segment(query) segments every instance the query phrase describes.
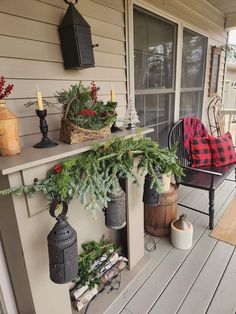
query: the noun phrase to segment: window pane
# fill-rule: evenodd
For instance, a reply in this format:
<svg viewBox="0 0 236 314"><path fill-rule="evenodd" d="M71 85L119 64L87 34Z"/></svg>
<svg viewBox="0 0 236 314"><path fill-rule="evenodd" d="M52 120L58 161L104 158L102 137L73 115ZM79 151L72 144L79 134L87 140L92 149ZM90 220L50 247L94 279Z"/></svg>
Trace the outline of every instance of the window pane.
<svg viewBox="0 0 236 314"><path fill-rule="evenodd" d="M148 68L148 78L149 88L173 88L173 65L174 67L173 57L175 37L175 25L167 22L161 19L157 19L156 17L150 16L148 22L148 47L149 51Z"/></svg>
<svg viewBox="0 0 236 314"><path fill-rule="evenodd" d="M136 52L134 56L134 71L135 73L139 73L139 75L135 75L135 87L138 89L146 89L147 87L147 69L148 57L146 53L144 52Z"/></svg>
<svg viewBox="0 0 236 314"><path fill-rule="evenodd" d="M140 127L142 127L146 125L145 123L145 119L144 114L145 116L144 108L145 110L144 101L144 96L138 95L140 96L135 96L135 106L137 113L139 117L140 123Z"/></svg>
<svg viewBox="0 0 236 314"><path fill-rule="evenodd" d="M183 46L182 65L181 86L182 88L195 87L204 87L204 81L205 63L207 43L207 39L206 37L186 29L184 29L183 36Z"/></svg>
<svg viewBox="0 0 236 314"><path fill-rule="evenodd" d="M196 92L183 92L181 93L180 104L180 117L182 117L190 115L195 115L195 116L200 118L201 116L202 109L203 91L198 91Z"/></svg>
<svg viewBox="0 0 236 314"><path fill-rule="evenodd" d="M183 45L182 62L181 85L180 110L180 116L189 115L195 115L200 118L201 117L203 102L203 97L205 74L205 64L207 49L207 37L206 37L187 29L184 29L183 34Z"/></svg>
<svg viewBox="0 0 236 314"><path fill-rule="evenodd" d="M176 47L176 41L177 25L160 17L141 9L135 8L134 11L134 63L135 85L135 91L136 95L135 100L136 109L139 116L141 126L149 126L155 129L154 133L151 135L154 140L158 140L163 145L167 146L167 138L169 126L172 122L174 118L174 85L175 69ZM165 93L165 89L170 89L171 93Z"/></svg>
<svg viewBox="0 0 236 314"><path fill-rule="evenodd" d="M171 125L174 119L174 93L172 94L168 94L136 95L135 99L136 109L140 119L140 125L141 127L145 126L154 127L155 131L151 135L152 139L159 141L162 145L167 146L167 138L169 129L169 125Z"/></svg>
<svg viewBox="0 0 236 314"><path fill-rule="evenodd" d="M147 29L148 25L147 18L148 20L148 16L147 14L143 14L143 12L136 10L134 12L134 21L135 19L134 28L134 36L135 48L140 51L147 51L148 49L148 44L147 39L148 41L147 33L148 33Z"/></svg>
<svg viewBox="0 0 236 314"><path fill-rule="evenodd" d="M149 14L145 11L141 11L134 9L134 43L135 73L140 74L135 76L135 89L143 89L147 88L151 89L156 88L160 89L169 88L173 88L174 82L173 75L175 50L176 32L176 25L161 18Z"/></svg>

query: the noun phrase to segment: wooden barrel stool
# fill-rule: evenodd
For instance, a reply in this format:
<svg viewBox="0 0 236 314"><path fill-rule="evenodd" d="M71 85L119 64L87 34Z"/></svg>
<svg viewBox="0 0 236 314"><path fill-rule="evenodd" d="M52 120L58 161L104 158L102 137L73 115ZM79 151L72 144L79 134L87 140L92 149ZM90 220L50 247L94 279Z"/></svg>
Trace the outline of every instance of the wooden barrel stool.
<svg viewBox="0 0 236 314"><path fill-rule="evenodd" d="M167 236L170 234L170 230L171 222L176 219L177 211L177 191L176 186L172 184L169 191L161 194L160 203L161 204L152 206L144 204L144 226L146 231L152 235L160 237Z"/></svg>

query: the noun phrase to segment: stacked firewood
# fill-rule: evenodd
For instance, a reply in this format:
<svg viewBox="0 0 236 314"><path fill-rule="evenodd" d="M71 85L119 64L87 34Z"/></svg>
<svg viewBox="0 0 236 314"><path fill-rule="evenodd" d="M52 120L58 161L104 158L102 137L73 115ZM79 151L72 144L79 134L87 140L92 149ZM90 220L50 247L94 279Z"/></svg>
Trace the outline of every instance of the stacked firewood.
<svg viewBox="0 0 236 314"><path fill-rule="evenodd" d="M122 270L125 268L128 260L124 256L119 255L118 251L114 251L109 257L105 254L100 257L91 265L90 270L91 273L98 283L91 287L87 284L83 286L78 286L71 289L70 293L73 306L76 311L79 311L85 306L102 290L104 286L108 285L118 274Z"/></svg>

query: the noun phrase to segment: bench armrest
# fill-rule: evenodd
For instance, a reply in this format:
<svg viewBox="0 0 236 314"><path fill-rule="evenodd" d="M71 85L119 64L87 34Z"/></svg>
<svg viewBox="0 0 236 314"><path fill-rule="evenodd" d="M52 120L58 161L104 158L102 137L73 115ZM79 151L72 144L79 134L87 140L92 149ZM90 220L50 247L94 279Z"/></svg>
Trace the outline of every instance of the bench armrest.
<svg viewBox="0 0 236 314"><path fill-rule="evenodd" d="M182 168L193 171L195 171L208 174L219 176L222 176L222 173L216 172L211 171L197 168L190 167L186 166L182 166Z"/></svg>

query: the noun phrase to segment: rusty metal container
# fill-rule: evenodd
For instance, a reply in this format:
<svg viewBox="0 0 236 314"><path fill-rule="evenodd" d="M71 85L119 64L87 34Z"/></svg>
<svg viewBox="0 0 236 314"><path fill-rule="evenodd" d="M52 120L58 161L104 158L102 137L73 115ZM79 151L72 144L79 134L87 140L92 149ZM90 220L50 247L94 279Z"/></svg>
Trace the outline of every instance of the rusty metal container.
<svg viewBox="0 0 236 314"><path fill-rule="evenodd" d="M160 200L160 204L155 206L146 204L144 204L144 226L146 231L152 235L160 237L167 236L170 234L170 230L171 222L176 219L177 207L177 191L176 187L172 183L171 189L167 192L161 194Z"/></svg>

